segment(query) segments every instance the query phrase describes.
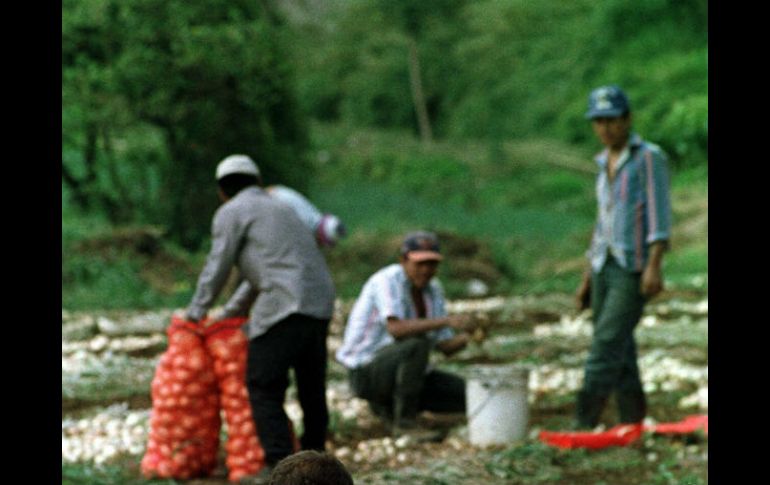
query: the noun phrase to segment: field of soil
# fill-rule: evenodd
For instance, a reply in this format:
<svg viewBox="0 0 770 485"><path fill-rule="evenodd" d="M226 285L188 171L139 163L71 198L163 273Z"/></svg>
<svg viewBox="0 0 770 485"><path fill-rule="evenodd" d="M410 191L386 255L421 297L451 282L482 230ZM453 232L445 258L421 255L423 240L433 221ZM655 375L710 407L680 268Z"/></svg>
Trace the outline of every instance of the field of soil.
<svg viewBox="0 0 770 485"><path fill-rule="evenodd" d="M449 359L436 355L434 365L470 377L479 365L519 364L530 368L528 387L529 418L527 439L507 446L477 447L469 443L467 421L461 416L446 420L433 416L422 416L426 424L446 430L446 437L439 443L420 443L390 437L382 424L371 414L365 402L351 396L341 365L330 360L327 397L332 415L328 447L351 471L357 484L594 484L704 484L708 482L708 438L701 432L679 436L647 434L629 446L595 451L558 449L543 444L538 438L539 431L563 429L569 425L574 410L573 393L579 388L591 333L590 313L574 314L570 295L548 294L515 297L453 301L449 313L472 312L485 315L492 324L487 338ZM152 312L62 312L62 469L65 483L171 483L142 479L138 467L146 446L151 406L150 383L159 359L167 344L164 331L172 310ZM636 334L639 346L639 363L649 403L648 424L678 421L692 414L708 414L708 292L696 290L707 281L695 281L687 290L671 288L648 305ZM344 322L352 302L339 302L328 342L331 357L340 343ZM184 482L192 484L227 484L223 454L220 466L212 476ZM295 425L301 427L301 411L291 386L286 408ZM607 428L617 422L612 401L602 419Z"/></svg>

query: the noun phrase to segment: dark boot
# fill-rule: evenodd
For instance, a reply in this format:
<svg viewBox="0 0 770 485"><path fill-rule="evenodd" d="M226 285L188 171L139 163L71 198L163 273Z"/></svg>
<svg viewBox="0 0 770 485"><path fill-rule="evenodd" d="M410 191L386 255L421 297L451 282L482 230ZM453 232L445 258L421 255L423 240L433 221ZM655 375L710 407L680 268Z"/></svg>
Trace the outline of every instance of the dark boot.
<svg viewBox="0 0 770 485"><path fill-rule="evenodd" d="M393 413L391 407L382 403L374 401L369 401L369 406L371 410L387 427L391 427L393 423Z"/></svg>
<svg viewBox="0 0 770 485"><path fill-rule="evenodd" d="M594 393L582 390L577 393L576 412L576 421L574 427L577 429L593 429L598 425L600 417L608 399L607 395Z"/></svg>
<svg viewBox="0 0 770 485"><path fill-rule="evenodd" d="M632 423L638 423L642 421L646 415L646 401L645 394L640 391L635 391L631 392L617 392L616 397L620 422L625 424Z"/></svg>
<svg viewBox="0 0 770 485"><path fill-rule="evenodd" d="M414 395L412 396L395 395L394 398L393 421L393 426L399 428L409 428L417 426L416 419L419 410L417 404L419 401L419 397Z"/></svg>
<svg viewBox="0 0 770 485"><path fill-rule="evenodd" d="M428 429L421 426L417 419L417 407L415 403L418 401L416 397L406 397L402 398L396 397L394 400L394 420L391 429L391 435L395 438L405 437L410 441L417 443L432 442L439 442L443 440L446 434L445 431Z"/></svg>

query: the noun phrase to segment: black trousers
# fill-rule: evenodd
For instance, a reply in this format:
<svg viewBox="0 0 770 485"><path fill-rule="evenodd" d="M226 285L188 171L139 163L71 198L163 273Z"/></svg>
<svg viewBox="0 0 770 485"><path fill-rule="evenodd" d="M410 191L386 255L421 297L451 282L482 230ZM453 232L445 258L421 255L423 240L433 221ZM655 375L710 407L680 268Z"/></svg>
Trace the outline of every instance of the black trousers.
<svg viewBox="0 0 770 485"><path fill-rule="evenodd" d="M286 391L289 385L289 369L294 368L299 402L302 408L304 432L300 440L301 449L324 450L329 417L326 400L327 338L329 321L298 314L293 314L273 326L264 334L249 341L246 378L250 402L258 435L265 452L267 462L271 465L294 452L289 420L283 407Z"/></svg>
<svg viewBox="0 0 770 485"><path fill-rule="evenodd" d="M359 397L367 400L376 414L387 420L392 420L397 424L404 419L413 419L419 411L448 412L466 412L465 393L465 380L458 376L434 369L426 373L429 361L430 341L424 337L410 337L398 341L378 351L373 361L366 365L349 371L349 379L352 390Z"/></svg>

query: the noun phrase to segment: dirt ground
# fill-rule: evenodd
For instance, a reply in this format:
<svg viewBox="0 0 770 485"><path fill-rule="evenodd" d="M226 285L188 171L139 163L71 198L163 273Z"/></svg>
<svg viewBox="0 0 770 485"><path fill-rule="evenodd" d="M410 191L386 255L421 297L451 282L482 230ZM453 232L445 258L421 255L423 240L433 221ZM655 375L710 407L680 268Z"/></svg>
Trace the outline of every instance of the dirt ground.
<svg viewBox="0 0 770 485"><path fill-rule="evenodd" d="M334 392L330 404L332 419L328 449L349 468L357 484L518 484L627 485L660 484L699 485L708 482L708 440L704 435L668 436L647 434L630 446L596 451L556 449L537 440L538 431L565 429L575 409L571 393L590 340L586 323L567 314L568 295L546 295L535 298L506 302L491 310L478 301L476 307L455 306L453 311L484 311L493 323L488 341L462 352L456 359L439 360L436 364L461 373L473 366L486 363L528 362L540 371L536 387L530 389L528 436L520 442L506 446L482 448L470 445L465 417L455 415L447 419L425 416L424 425L444 430L447 436L439 443L417 443L389 437L386 427L348 392L342 367L330 361L329 386ZM707 383L707 299L696 291L672 291L649 309L638 331L640 359L645 367L642 380L652 386L648 393L649 415L658 422L677 421L690 414L708 411L682 405L682 400ZM93 359L92 365L107 365L122 358L118 352L107 351L91 352L99 333L81 339L83 350L63 349L63 441L66 419L69 423L114 402L127 403L125 412L150 410L149 381L159 350L131 350L136 357L126 358L127 369L81 369L74 375L65 375L64 354ZM125 454L113 462L120 463L123 475L110 483L170 483L142 480L138 467L142 452ZM219 467L210 477L183 482L195 485L223 485L228 483L222 453ZM339 344L345 315L338 315L330 330L330 355ZM298 406L290 388L286 412L296 421ZM602 420L608 426L615 424L614 408L611 402ZM133 391L125 378L129 374L135 379ZM71 480L64 483L103 483Z"/></svg>

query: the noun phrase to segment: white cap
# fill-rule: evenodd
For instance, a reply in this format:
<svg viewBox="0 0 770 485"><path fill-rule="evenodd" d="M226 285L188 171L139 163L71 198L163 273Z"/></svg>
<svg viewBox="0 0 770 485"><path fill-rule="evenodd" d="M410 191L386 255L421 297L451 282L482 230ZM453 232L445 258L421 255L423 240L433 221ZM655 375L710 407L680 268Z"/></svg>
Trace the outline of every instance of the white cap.
<svg viewBox="0 0 770 485"><path fill-rule="evenodd" d="M237 173L258 176L260 175L259 169L254 161L247 155L235 154L227 157L218 164L216 171L216 179L219 180L228 175Z"/></svg>

